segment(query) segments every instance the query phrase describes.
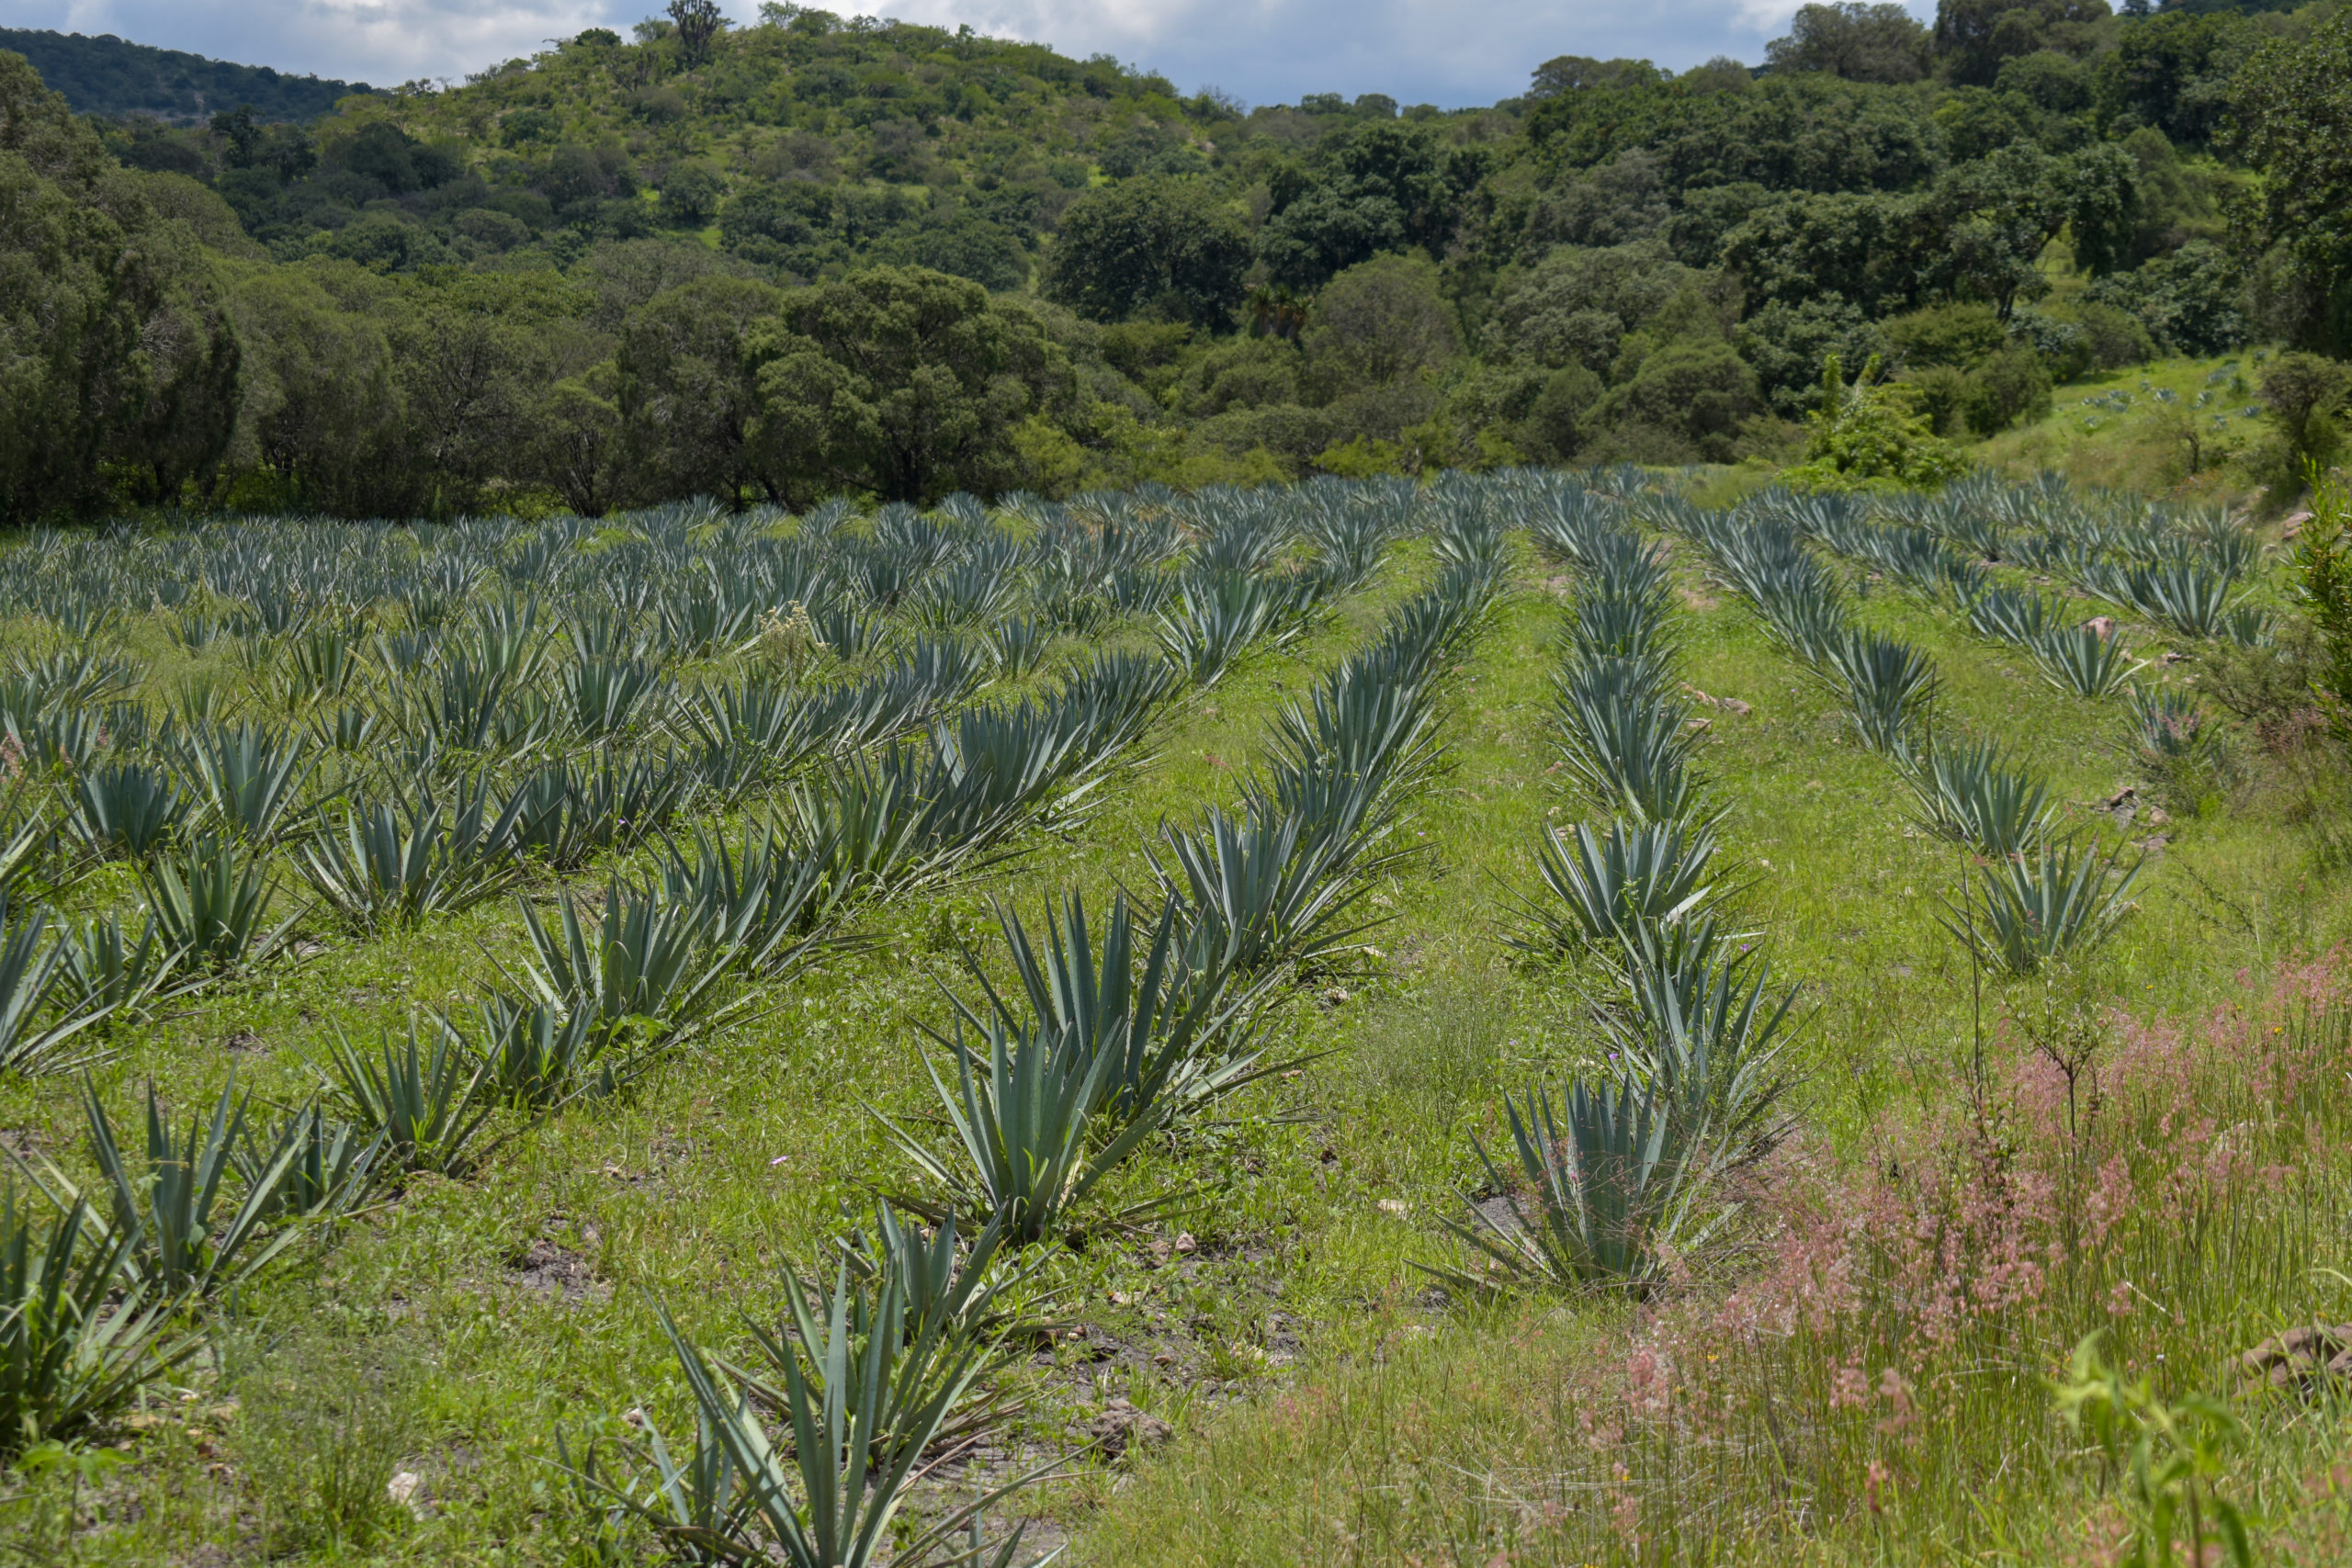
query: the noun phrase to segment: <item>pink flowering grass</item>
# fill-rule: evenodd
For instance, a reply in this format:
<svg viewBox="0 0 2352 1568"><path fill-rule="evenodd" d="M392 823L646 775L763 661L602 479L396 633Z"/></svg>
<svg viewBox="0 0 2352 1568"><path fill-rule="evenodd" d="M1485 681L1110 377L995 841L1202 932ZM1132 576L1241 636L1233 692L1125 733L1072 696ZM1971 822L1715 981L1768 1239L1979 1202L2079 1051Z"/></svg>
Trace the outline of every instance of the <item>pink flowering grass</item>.
<svg viewBox="0 0 2352 1568"><path fill-rule="evenodd" d="M2051 1383L2086 1334L2103 1333L2107 1357L2173 1399L2194 1390L2233 1394L2234 1357L2290 1323L2352 1318L2352 1301L2315 1267L2352 1258L2352 1157L2345 1154L2352 1012L2345 962L2287 963L2232 1006L2189 1020L2106 1013L2058 1060L2016 1026L1988 1043L1986 1085L1951 1108L1883 1120L1847 1155L1793 1143L1752 1180L1742 1249L1639 1306L1541 1306L1393 1338L1376 1363L1277 1398L1263 1418L1222 1427L1189 1482L1239 1485L1301 1451L1318 1454L1315 1481L1297 1498L1316 1517L1283 1538L1310 1562L1359 1562L1373 1541L1419 1540L1421 1562L1600 1563L2108 1560L2121 1529L2100 1460L2053 1413ZM2258 1430L2297 1436L2233 1483L2256 1512L2297 1508L2334 1460L2336 1412L2266 1394L2245 1406Z"/></svg>
<svg viewBox="0 0 2352 1568"><path fill-rule="evenodd" d="M1664 1303L1630 1326L1615 1373L1589 1393L1614 1404L1609 1462L1622 1476L1571 1466L1554 1479L1562 1498L1597 1486L1639 1500L1634 1524L1613 1505L1607 1533L1636 1562L1706 1559L1757 1538L1869 1537L1906 1510L1992 1542L1986 1500L2096 1483L2078 1440L2052 1414L2049 1381L2083 1336L2102 1332L2109 1356L2168 1393L2230 1392L2234 1356L2267 1335L2328 1308L2332 1287L2313 1266L2344 1258L2352 1234L2352 1162L2343 1155L2352 1028L2342 955L2283 964L2260 994L2192 1021L2107 1015L2071 1089L2061 1066L2016 1038L1996 1043L1987 1093L1948 1111L1880 1122L1855 1158L1792 1145L1751 1194L1749 1247L1725 1286Z"/></svg>

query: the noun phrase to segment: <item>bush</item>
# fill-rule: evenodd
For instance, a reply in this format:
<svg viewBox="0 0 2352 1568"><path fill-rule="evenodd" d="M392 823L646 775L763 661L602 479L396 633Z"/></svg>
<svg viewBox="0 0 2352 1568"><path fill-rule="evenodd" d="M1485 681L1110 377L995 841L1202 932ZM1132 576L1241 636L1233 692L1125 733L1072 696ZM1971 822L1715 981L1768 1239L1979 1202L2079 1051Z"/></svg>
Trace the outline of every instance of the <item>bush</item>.
<svg viewBox="0 0 2352 1568"><path fill-rule="evenodd" d="M2336 450L2340 438L2334 419L2352 393L2352 367L2311 353L2290 352L2280 355L2260 378L2258 395L2267 415L2287 445L2290 460L2300 468L2302 464L2324 465Z"/></svg>
<svg viewBox="0 0 2352 1568"><path fill-rule="evenodd" d="M2007 331L1991 306L1963 303L1934 307L1894 318L1884 323L1884 336L1902 364L1914 367L1950 366L1966 369L2000 350L2007 341Z"/></svg>
<svg viewBox="0 0 2352 1568"><path fill-rule="evenodd" d="M1760 391L1777 412L1793 419L1817 406L1820 391L1818 370L1825 359L1834 354L1844 363L1861 364L1887 351L1887 341L1882 330L1854 302L1833 294L1792 303L1770 300L1740 324L1734 340L1741 355L1755 368Z"/></svg>
<svg viewBox="0 0 2352 1568"><path fill-rule="evenodd" d="M1960 410L1971 432L1986 438L2022 421L2037 419L2051 412L2052 377L2039 356L2024 346L2011 346L1989 357L1967 375Z"/></svg>
<svg viewBox="0 0 2352 1568"><path fill-rule="evenodd" d="M1644 360L1630 380L1611 391L1592 412L1595 422L1618 427L1622 445L1635 460L1668 460L1668 453L1647 437L1636 438L1631 427L1641 427L1668 435L1702 461L1735 461L1737 433L1761 407L1754 372L1727 343L1688 339L1666 345Z"/></svg>
<svg viewBox="0 0 2352 1568"><path fill-rule="evenodd" d="M1811 417L1805 462L1783 475L1792 487L1838 491L1869 488L1937 489L1966 473L1968 463L1958 452L1934 435L1917 409L1910 388L1881 381L1879 362L1871 360L1850 387L1844 382L1840 362L1833 355L1824 368L1822 405Z"/></svg>
<svg viewBox="0 0 2352 1568"><path fill-rule="evenodd" d="M1970 378L1959 369L1947 366L1938 366L1905 374L1901 379L1912 397L1914 408L1932 433L1941 438L1956 434L1964 423L1962 410L1970 390Z"/></svg>
<svg viewBox="0 0 2352 1568"><path fill-rule="evenodd" d="M2096 279L2084 290L2083 304L2109 307L2136 318L2159 345L2170 352L2199 356L2222 354L2249 341L2245 277L2241 265L2228 251L2208 240L2189 241L2169 255L2154 258L2133 271Z"/></svg>
<svg viewBox="0 0 2352 1568"><path fill-rule="evenodd" d="M1437 267L1424 259L1389 255L1340 272L1317 296L1302 339L1310 378L1329 400L1353 389L1382 386L1425 369L1434 369L1460 355L1461 342L1452 310L1440 293Z"/></svg>

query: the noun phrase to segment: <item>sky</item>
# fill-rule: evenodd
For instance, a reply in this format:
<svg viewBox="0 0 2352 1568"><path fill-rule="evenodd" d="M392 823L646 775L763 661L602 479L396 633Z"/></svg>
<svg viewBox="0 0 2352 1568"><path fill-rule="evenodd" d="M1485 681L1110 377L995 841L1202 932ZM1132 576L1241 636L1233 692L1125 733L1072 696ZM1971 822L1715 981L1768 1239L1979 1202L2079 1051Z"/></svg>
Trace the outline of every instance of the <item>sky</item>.
<svg viewBox="0 0 2352 1568"><path fill-rule="evenodd" d="M1213 85L1250 104L1294 101L1306 93L1385 94L1402 104L1480 105L1522 92L1533 66L1558 54L1643 57L1679 70L1721 55L1756 63L1800 0L875 0L881 15L1046 43L1074 57L1104 53L1165 75L1185 92ZM620 28L660 8L654 0L0 0L0 25L105 34L235 62L390 86L415 78L455 79L598 24ZM757 0L720 0L739 21L754 17ZM862 7L834 0L845 15Z"/></svg>

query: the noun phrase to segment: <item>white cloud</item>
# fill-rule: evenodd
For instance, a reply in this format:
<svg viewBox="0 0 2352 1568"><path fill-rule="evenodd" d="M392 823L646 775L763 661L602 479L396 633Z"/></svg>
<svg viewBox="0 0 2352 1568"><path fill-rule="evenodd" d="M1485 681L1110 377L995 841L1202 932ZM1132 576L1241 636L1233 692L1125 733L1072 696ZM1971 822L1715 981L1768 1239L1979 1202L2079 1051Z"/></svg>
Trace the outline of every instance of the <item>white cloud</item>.
<svg viewBox="0 0 2352 1568"><path fill-rule="evenodd" d="M1307 92L1385 93L1405 103L1476 104L1521 92L1534 65L1558 54L1642 57L1679 69L1723 53L1755 62L1801 0L1655 0L1644 6L1593 0L830 0L833 7L1035 40L1080 57L1102 52L1165 74L1185 91L1211 84L1256 102L1292 100ZM662 0L530 0L496 6L456 0L15 0L12 25L104 33L223 59L387 85L415 77L457 78L595 24L620 28L661 7ZM730 14L749 19L757 0L721 0Z"/></svg>
<svg viewBox="0 0 2352 1568"><path fill-rule="evenodd" d="M288 71L388 85L416 77L459 78L467 72L544 48L544 40L605 22L610 0L537 0L491 6L457 0L32 0L12 7L11 25L126 37L132 41Z"/></svg>

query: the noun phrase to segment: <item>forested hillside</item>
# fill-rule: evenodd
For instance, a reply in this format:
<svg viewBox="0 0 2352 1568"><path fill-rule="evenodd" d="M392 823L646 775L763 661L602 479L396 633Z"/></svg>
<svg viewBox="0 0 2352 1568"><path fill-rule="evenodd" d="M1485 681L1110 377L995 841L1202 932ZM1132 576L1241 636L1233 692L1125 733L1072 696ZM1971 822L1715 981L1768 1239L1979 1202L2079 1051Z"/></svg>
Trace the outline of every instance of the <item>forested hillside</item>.
<svg viewBox="0 0 2352 1568"><path fill-rule="evenodd" d="M115 118L138 115L169 122L201 123L216 113L247 107L262 121L307 121L332 112L341 97L373 91L367 84L283 73L268 66L248 66L135 43L113 36L0 28L0 49L22 54L77 113Z"/></svg>
<svg viewBox="0 0 2352 1568"><path fill-rule="evenodd" d="M2254 477L2285 480L2330 442L2352 327L2352 22L2335 0L2286 12L2189 6L2116 17L2098 0L1947 0L1931 29L1891 5L1807 6L1759 70L1722 60L1676 75L1636 61L1551 60L1520 99L1456 112L1331 93L1252 109L1105 59L1073 61L1045 47L771 4L759 25L731 29L706 0L680 0L627 40L600 28L442 89L355 97L309 127L232 107L188 128L148 118L78 119L20 63L0 68L0 198L29 218L0 231L12 276L0 513L16 519L163 503L376 515L642 503L697 493L799 503L846 489L885 497L1539 463L1804 461L1817 482L1917 479L1954 465L1938 443L1985 437L2049 411L2053 385L2163 355L2286 346L2226 407L2183 409L2187 471L2226 451ZM1854 430L1813 424L1830 363L1882 389L1833 401Z"/></svg>

